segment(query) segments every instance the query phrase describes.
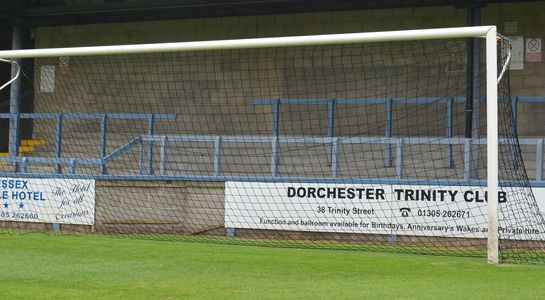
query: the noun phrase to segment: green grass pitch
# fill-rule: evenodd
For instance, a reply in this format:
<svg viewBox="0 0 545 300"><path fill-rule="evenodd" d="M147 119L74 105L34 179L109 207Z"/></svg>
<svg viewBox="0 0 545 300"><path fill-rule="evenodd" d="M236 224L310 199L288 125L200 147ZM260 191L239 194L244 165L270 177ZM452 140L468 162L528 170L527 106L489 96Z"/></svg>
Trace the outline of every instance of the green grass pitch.
<svg viewBox="0 0 545 300"><path fill-rule="evenodd" d="M21 235L0 234L0 299L374 299L545 299L545 266L513 265L488 266L483 258L469 258L355 251L275 248L181 242L170 242L86 236L50 236L32 233Z"/></svg>

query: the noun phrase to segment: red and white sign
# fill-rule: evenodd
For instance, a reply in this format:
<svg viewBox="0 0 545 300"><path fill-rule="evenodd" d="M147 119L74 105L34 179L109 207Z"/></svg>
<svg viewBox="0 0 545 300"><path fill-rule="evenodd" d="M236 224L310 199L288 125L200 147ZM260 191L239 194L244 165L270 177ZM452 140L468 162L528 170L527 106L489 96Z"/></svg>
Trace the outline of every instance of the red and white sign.
<svg viewBox="0 0 545 300"><path fill-rule="evenodd" d="M70 57L66 56L63 56L59 58L59 71L60 75L68 75L70 72Z"/></svg>
<svg viewBox="0 0 545 300"><path fill-rule="evenodd" d="M542 61L541 54L541 46L542 42L541 38L527 38L526 41L526 61L529 62L540 62Z"/></svg>

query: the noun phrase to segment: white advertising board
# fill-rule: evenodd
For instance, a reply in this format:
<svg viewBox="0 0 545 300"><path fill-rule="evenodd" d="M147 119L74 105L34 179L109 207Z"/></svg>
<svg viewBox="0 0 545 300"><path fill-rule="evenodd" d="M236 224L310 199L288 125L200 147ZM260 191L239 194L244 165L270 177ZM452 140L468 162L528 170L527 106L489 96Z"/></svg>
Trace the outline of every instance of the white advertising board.
<svg viewBox="0 0 545 300"><path fill-rule="evenodd" d="M94 225L95 211L95 180L59 179L17 178L0 178L0 220L7 221L35 222L48 223L90 225Z"/></svg>
<svg viewBox="0 0 545 300"><path fill-rule="evenodd" d="M483 187L460 186L398 185L362 185L340 184L286 183L226 182L225 224L226 228L241 228L300 231L380 234L387 234L473 238L487 238L487 212L486 193ZM503 238L539 240L545 236L545 226L540 210L545 212L545 201L540 201L539 206L521 203L528 198L522 195L528 192L528 188L507 188L499 193L500 209L500 233ZM545 195L545 189L535 191L542 200Z"/></svg>

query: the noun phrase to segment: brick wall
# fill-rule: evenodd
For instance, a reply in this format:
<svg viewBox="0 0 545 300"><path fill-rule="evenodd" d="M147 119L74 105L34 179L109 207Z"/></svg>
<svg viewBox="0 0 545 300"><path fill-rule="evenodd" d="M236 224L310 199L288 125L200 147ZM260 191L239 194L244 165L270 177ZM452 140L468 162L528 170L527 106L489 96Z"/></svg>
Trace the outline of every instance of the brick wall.
<svg viewBox="0 0 545 300"><path fill-rule="evenodd" d="M488 24L499 24L499 30L503 30L503 23L509 21L514 21L518 22L518 33L511 35L518 36L523 36L526 38L545 38L545 1L537 1L539 2L519 3L507 3L499 5L491 5L483 11L483 23ZM512 71L511 82L512 95L537 96L545 96L545 62L524 62L524 70ZM519 119L518 128L522 135L534 135L541 136L545 135L545 128L543 121L545 118L545 104L523 104L519 106Z"/></svg>
<svg viewBox="0 0 545 300"><path fill-rule="evenodd" d="M296 35L353 32L442 27L465 26L466 10L450 7L434 7L327 12L215 18L111 24L99 24L61 27L50 27L36 28L36 48L161 42L185 41ZM527 37L543 37L545 33L545 0L539 2L491 4L483 9L483 24L496 24L501 32L505 21L516 21L519 25L519 32L515 34ZM534 96L545 95L544 81L545 63L525 63L525 70L512 72L511 84L513 95ZM523 135L544 135L545 131L537 120L545 120L545 104L524 104L519 107L519 132Z"/></svg>

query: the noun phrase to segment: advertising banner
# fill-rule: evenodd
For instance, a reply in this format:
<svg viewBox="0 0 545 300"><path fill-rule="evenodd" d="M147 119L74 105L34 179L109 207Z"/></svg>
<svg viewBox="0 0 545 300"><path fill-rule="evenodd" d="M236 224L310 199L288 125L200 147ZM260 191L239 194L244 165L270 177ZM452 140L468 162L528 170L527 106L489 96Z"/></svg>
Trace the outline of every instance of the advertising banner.
<svg viewBox="0 0 545 300"><path fill-rule="evenodd" d="M95 180L59 179L15 178L0 178L0 220L7 221L14 221L67 224L93 225L95 216Z"/></svg>
<svg viewBox="0 0 545 300"><path fill-rule="evenodd" d="M339 184L230 182L226 182L225 226L229 228L246 228L297 231L408 235L471 238L487 238L487 194L485 187L465 186L399 185L363 185ZM521 203L529 198L523 193L528 193L529 187L502 188L498 195L500 210L500 236L515 239L541 240L545 233L544 217L539 211L545 211L545 202ZM534 189L535 194L544 199L545 189Z"/></svg>

